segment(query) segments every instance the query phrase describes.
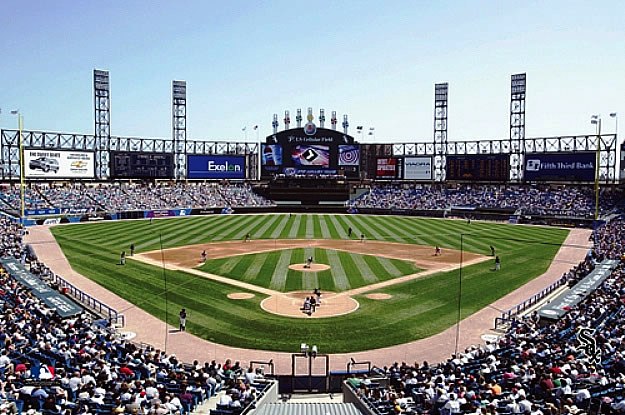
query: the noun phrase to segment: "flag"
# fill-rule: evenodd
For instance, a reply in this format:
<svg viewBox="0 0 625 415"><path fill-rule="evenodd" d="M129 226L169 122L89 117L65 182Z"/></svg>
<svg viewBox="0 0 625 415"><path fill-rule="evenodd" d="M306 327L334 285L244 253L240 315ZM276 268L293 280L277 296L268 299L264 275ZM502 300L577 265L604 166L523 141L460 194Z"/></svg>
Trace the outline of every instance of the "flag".
<svg viewBox="0 0 625 415"><path fill-rule="evenodd" d="M246 128L248 127L244 127L243 126L242 131L246 131Z"/></svg>
<svg viewBox="0 0 625 415"><path fill-rule="evenodd" d="M9 112L13 115L15 115L19 114L19 110L12 110Z"/></svg>
<svg viewBox="0 0 625 415"><path fill-rule="evenodd" d="M257 130L258 129L258 125L255 125L254 128L254 130Z"/></svg>
<svg viewBox="0 0 625 415"><path fill-rule="evenodd" d="M615 112L611 113L610 112L610 117L616 117L617 115L617 113Z"/></svg>

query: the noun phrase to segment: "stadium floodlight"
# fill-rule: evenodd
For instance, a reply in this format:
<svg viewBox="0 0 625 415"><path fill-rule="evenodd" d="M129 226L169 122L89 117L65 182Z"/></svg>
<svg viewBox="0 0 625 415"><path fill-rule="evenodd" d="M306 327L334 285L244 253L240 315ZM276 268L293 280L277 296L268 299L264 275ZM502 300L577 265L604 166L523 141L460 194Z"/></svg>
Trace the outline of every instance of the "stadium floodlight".
<svg viewBox="0 0 625 415"><path fill-rule="evenodd" d="M23 127L23 117L19 109L9 111L13 115L18 115L18 136L19 156L20 160L19 164L20 172L19 176L20 178L20 223L24 225L25 203L25 183L24 160L24 153L22 133Z"/></svg>
<svg viewBox="0 0 625 415"><path fill-rule="evenodd" d="M601 118L599 114L591 116L591 124L596 125L597 143L596 153L595 170L595 210L594 219L597 220L599 219L599 206L600 190L599 186L600 174L600 170L601 138Z"/></svg>

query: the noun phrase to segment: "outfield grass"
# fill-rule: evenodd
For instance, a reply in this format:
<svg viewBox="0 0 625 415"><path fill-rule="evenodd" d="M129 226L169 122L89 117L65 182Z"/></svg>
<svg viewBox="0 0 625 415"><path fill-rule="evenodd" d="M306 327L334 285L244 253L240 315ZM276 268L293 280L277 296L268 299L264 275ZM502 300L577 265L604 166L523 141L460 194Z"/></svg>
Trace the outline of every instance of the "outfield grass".
<svg viewBox="0 0 625 415"><path fill-rule="evenodd" d="M502 260L502 270L494 273L490 262L462 268L461 316L466 317L541 274L546 270L568 231L554 228L530 227L499 224L404 217L351 215L288 215L236 216L230 215L182 218L155 221L150 226L149 221L106 222L54 227L53 232L74 269L161 319L165 319L165 298L163 272L160 268L130 260L125 267L117 266L120 252L134 243L140 252L163 248L222 240L242 239L249 231L254 239L305 238L347 239L347 228L352 227L354 240L362 233L371 239L460 249L461 233L464 251L489 254L489 245L494 245ZM252 300L228 300L227 294L243 290L181 272L167 271L168 310L177 310L185 306L189 314L187 329L196 335L223 344L240 347L294 352L302 341L317 344L323 353L358 351L398 344L437 334L455 323L458 310L459 270L432 275L389 287L382 291L393 296L389 300L377 301L358 296L360 307L355 313L326 319L294 319L266 313L258 307L263 298L257 294ZM177 326L177 316L169 313L167 322Z"/></svg>
<svg viewBox="0 0 625 415"><path fill-rule="evenodd" d="M412 263L407 261L321 248L298 248L230 257L211 260L198 267L202 271L254 284L263 287L283 292L319 289L325 292L339 292L368 285L402 276L416 273L422 271ZM314 258L315 263L331 265L329 270L317 272L305 272L288 269L289 264L303 264L310 255Z"/></svg>

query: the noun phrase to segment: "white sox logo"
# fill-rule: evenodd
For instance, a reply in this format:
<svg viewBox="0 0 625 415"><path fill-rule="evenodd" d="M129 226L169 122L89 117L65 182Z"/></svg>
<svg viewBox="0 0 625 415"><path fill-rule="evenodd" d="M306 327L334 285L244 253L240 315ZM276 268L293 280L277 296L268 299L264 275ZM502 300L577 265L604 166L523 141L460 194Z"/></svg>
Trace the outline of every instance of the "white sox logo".
<svg viewBox="0 0 625 415"><path fill-rule="evenodd" d="M601 350L597 347L596 340L593 336L594 331L589 328L582 327L578 331L578 339L580 343L580 349L584 354L590 363L597 364L601 362Z"/></svg>

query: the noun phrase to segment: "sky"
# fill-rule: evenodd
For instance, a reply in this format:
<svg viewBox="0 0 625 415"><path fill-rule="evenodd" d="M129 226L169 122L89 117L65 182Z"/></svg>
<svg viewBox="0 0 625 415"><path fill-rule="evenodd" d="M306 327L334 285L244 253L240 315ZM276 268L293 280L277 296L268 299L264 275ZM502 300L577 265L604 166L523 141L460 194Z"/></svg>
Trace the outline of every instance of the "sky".
<svg viewBox="0 0 625 415"><path fill-rule="evenodd" d="M576 1L332 1L167 1L111 0L106 2L65 0L1 0L0 11L0 129L17 129L17 120L9 111L18 108L24 117L25 130L94 134L93 68L111 71L111 136L171 138L171 81L187 81L187 137L191 140L230 141L256 141L271 133L272 114L277 114L282 130L285 109L290 111L293 128L296 109L312 107L316 123L320 108L325 109L328 127L331 111L337 111L340 126L343 114L348 114L351 134L362 142L427 142L433 139L434 83L449 82L448 141L509 138L510 75L527 72L526 137L595 134L595 127L589 123L591 114L602 114L602 133L614 133L617 119L608 117L614 111L625 118L625 3L621 1L584 2ZM367 131L374 127L375 135L360 137L355 132L359 124Z"/></svg>

